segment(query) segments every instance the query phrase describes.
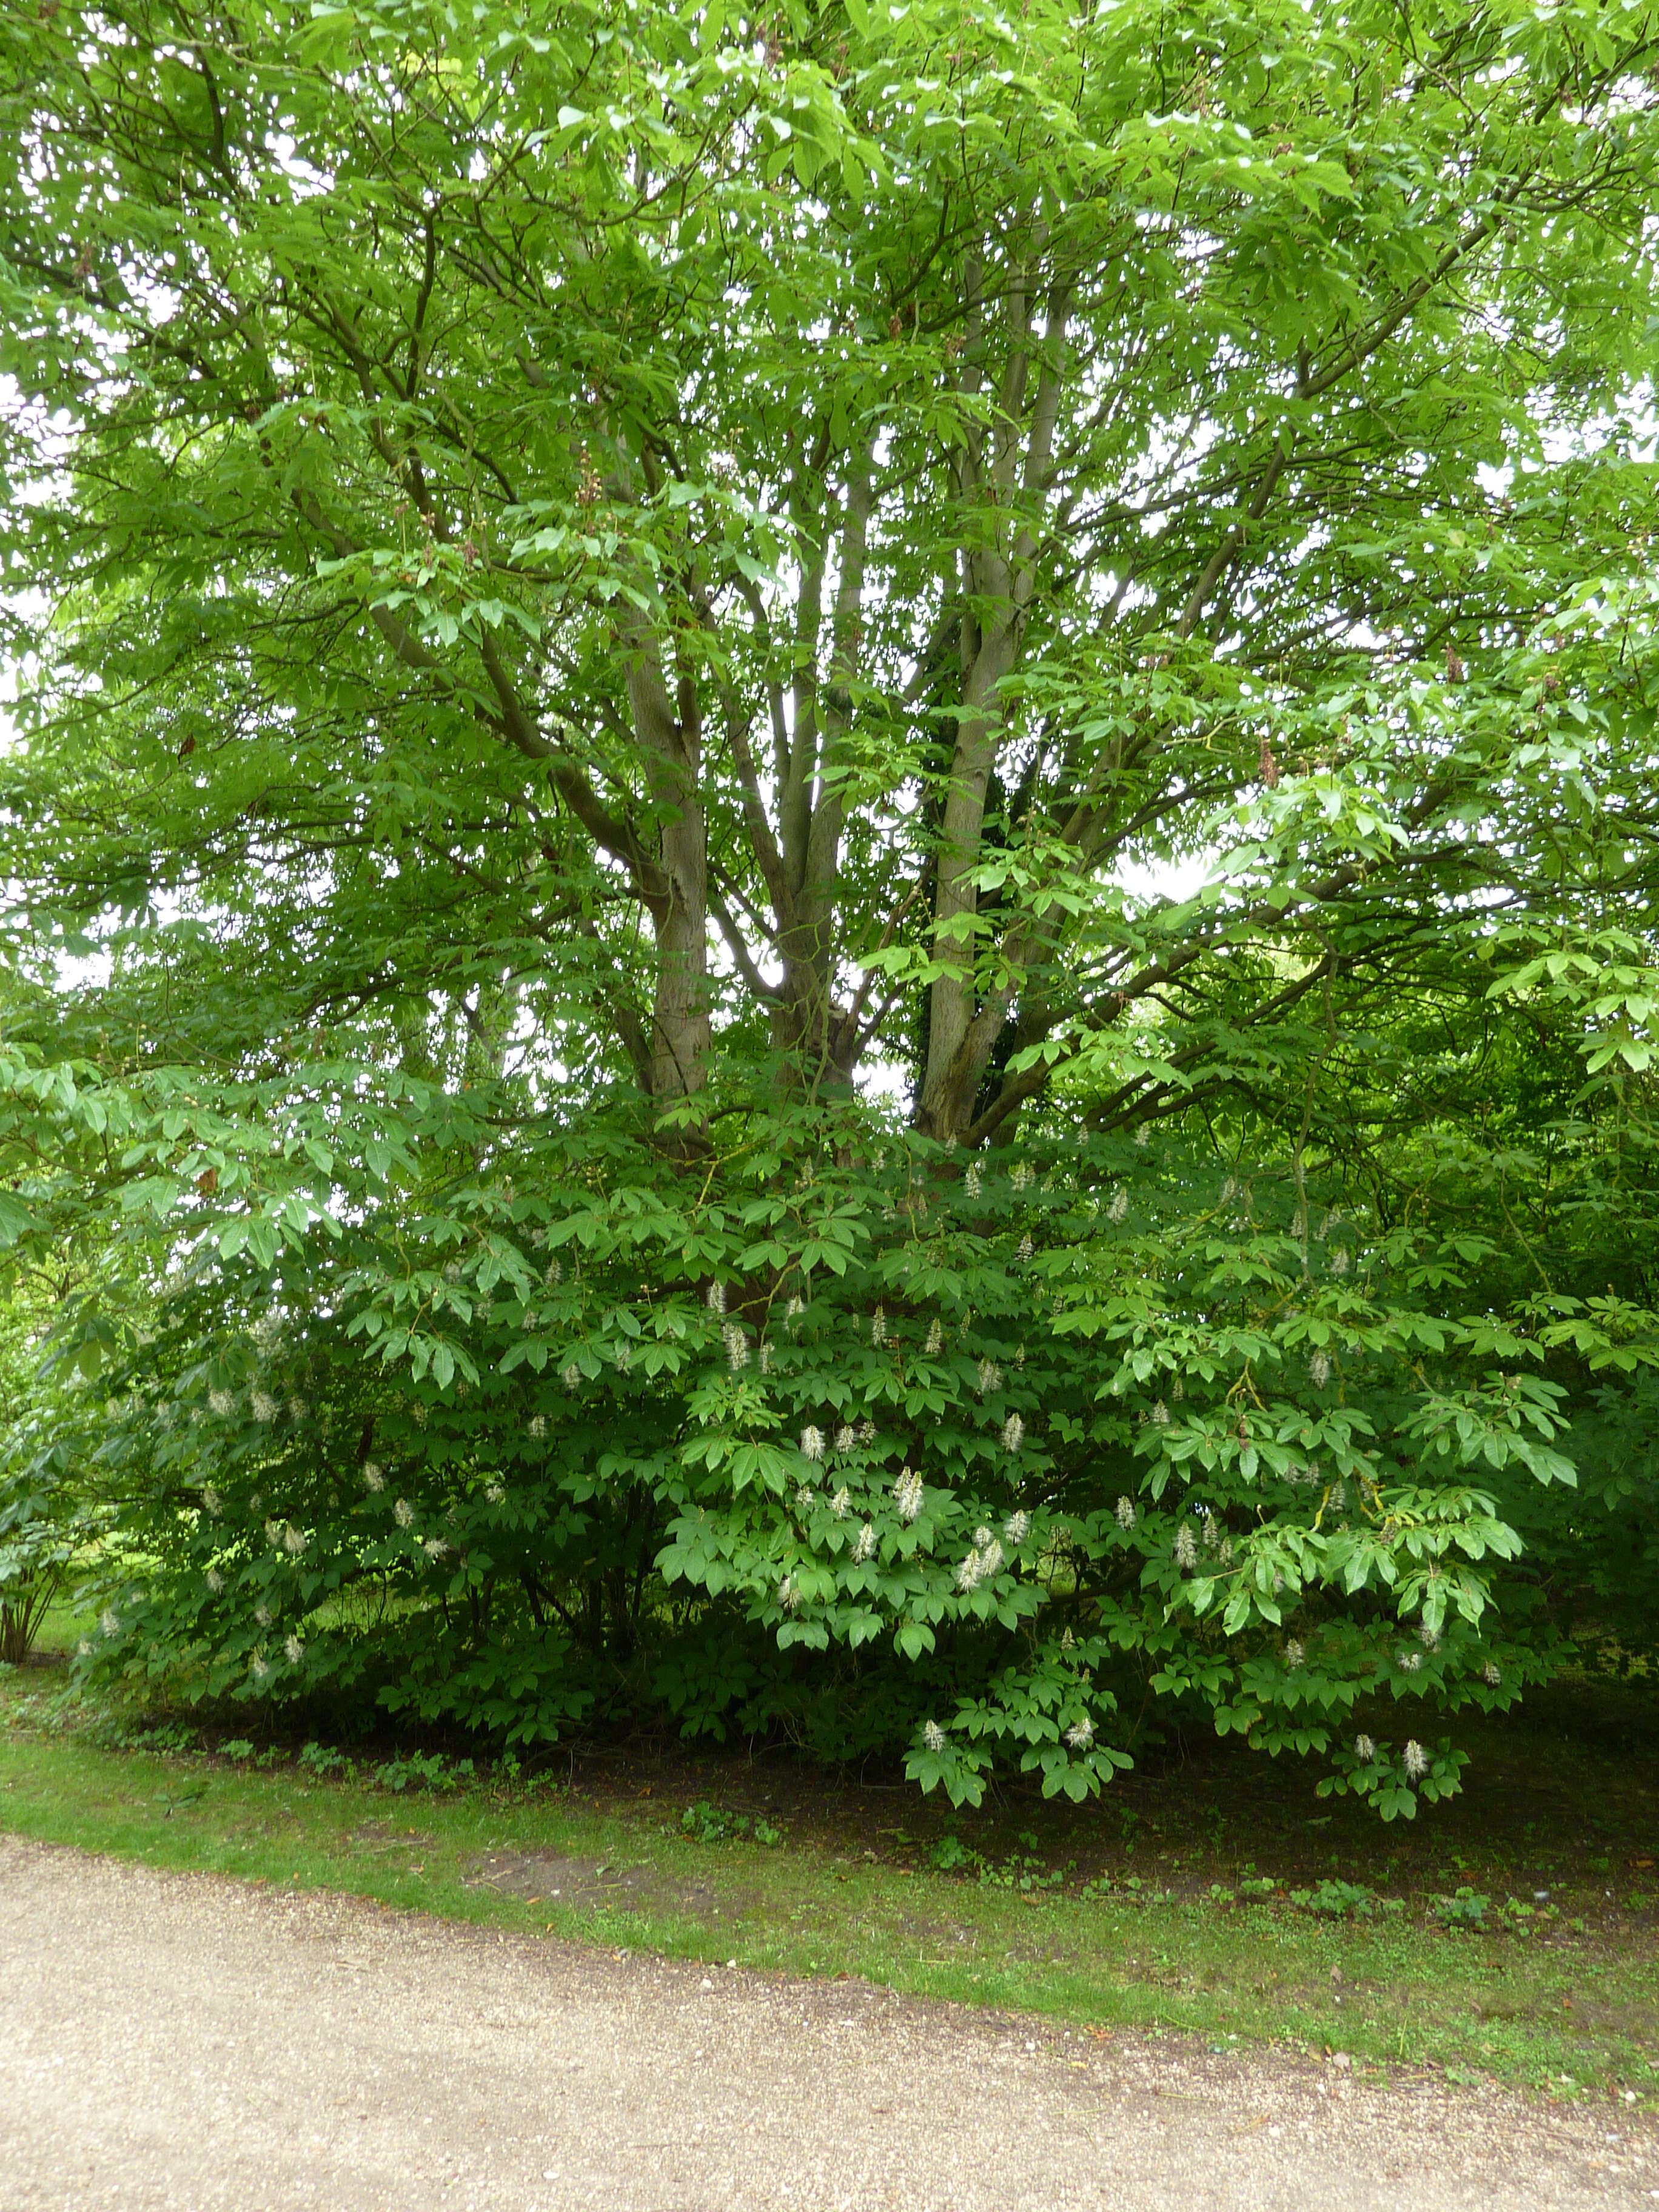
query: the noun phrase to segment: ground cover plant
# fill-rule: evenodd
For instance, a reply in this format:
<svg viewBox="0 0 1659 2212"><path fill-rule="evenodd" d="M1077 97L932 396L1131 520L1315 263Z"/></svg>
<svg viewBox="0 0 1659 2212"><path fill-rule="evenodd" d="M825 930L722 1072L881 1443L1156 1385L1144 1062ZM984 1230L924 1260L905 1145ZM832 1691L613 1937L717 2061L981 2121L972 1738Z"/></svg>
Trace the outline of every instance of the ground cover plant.
<svg viewBox="0 0 1659 2212"><path fill-rule="evenodd" d="M1083 1803L1201 1729L1304 1768L1310 1804L1397 1826L1455 1798L1485 1723L1565 1664L1638 1677L1656 1656L1655 687L1650 359L1659 20L1646 4L1024 7L568 8L253 5L192 17L137 1L9 18L0 48L0 540L14 705L0 766L0 1226L8 1302L0 1601L15 1653L69 1563L91 1613L73 1656L84 1683L330 1744L371 1725L454 1735L477 1762L652 1727L889 1767L962 1809L1017 1784ZM1503 1899L1449 1881L1442 1919L1476 1936ZM1310 1921L1366 1918L1309 1884Z"/></svg>
<svg viewBox="0 0 1659 2212"><path fill-rule="evenodd" d="M527 1767L514 1758L487 1771L442 1753L215 1736L188 1719L161 1719L63 1698L60 1674L30 1668L0 1678L0 1827L46 1840L281 1885L320 1886L503 1928L769 1971L858 1977L905 1991L1028 2012L1087 2047L1121 2031L1188 2033L1242 2055L1262 2039L1407 2081L1430 2066L1458 2081L1498 2078L1560 2098L1604 2097L1636 2124L1659 2106L1659 2014L1652 1972L1659 1908L1652 1761L1632 1765L1626 1747L1651 1745L1651 1709L1580 1692L1504 1743L1520 1768L1477 1784L1438 1827L1383 1828L1352 1802L1317 1817L1286 1771L1227 1743L1194 1769L1127 1778L1109 1818L1032 1790L957 1816L913 1802L897 1774L873 1789L851 1777L830 1785L799 1756L690 1753L658 1738Z"/></svg>

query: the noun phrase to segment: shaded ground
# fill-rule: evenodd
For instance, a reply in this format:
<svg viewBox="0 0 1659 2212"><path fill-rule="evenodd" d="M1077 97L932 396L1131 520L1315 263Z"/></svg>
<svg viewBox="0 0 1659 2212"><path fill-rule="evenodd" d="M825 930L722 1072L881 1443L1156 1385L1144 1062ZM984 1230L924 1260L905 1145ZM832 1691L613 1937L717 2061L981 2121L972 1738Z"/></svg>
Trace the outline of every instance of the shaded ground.
<svg viewBox="0 0 1659 2212"><path fill-rule="evenodd" d="M1070 2212L1070 2207L1333 2212L1651 2205L1659 2197L1659 2137L1604 2106L1551 2109L1498 2094L1358 2082L1346 2063L1205 2053L1187 2039L1072 2033L1022 2017L901 1999L881 1989L715 1969L448 1924L323 1894L275 1895L215 1876L171 1875L0 1837L0 2162L9 2212L81 2212L92 2204L252 2212L315 2205L336 2212L417 2212L441 2204L486 2212L714 2212L761 2206L902 2212Z"/></svg>
<svg viewBox="0 0 1659 2212"><path fill-rule="evenodd" d="M1455 1740L1472 1753L1462 1794L1409 1821L1386 1824L1353 1799L1316 1797L1320 1763L1269 1759L1204 1732L1149 1753L1098 1800L1079 1808L1017 1792L993 1793L981 1812L957 1814L889 1772L832 1772L786 1751L731 1752L646 1737L565 1753L556 1769L575 1791L616 1810L653 1797L679 1804L701 1797L783 1824L792 1841L847 1849L881 1860L925 1862L947 1835L996 1865L1031 1852L1069 1867L1077 1881L1139 1880L1182 1895L1207 1895L1212 1886L1271 1873L1286 1888L1334 1877L1406 1897L1453 1893L1462 1885L1542 1905L1535 1936L1605 1929L1615 1938L1659 1939L1659 1700L1650 1688L1566 1680L1498 1719L1468 1715L1454 1723ZM1399 1717L1376 1721L1378 1735L1401 1733Z"/></svg>

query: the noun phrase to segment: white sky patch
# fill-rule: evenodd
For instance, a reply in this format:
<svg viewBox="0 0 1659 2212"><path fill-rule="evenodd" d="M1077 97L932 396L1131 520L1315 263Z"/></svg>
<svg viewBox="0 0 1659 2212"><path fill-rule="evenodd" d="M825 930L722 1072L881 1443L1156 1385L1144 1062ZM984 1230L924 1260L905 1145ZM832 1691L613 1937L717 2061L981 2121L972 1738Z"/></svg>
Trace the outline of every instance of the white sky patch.
<svg viewBox="0 0 1659 2212"><path fill-rule="evenodd" d="M1220 854L1212 851L1172 860L1120 860L1112 872L1112 879L1135 897L1152 901L1164 899L1180 904L1193 897L1213 873Z"/></svg>

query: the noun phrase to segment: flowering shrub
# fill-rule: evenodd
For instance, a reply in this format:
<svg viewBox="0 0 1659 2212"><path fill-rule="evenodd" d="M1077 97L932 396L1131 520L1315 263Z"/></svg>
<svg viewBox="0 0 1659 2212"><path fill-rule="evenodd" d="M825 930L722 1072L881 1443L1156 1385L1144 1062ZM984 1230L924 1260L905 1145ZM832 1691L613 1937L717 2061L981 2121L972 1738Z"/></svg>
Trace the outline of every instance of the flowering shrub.
<svg viewBox="0 0 1659 2212"><path fill-rule="evenodd" d="M974 1803L999 1766L1078 1798L1100 1790L1147 1733L1192 1715L1268 1753L1298 1753L1391 1818L1455 1789L1462 1757L1436 1723L1465 1707L1502 1708L1551 1661L1514 1522L1572 1483L1565 1386L1543 1372L1533 1322L1459 1320L1471 1267L1424 1230L1376 1234L1344 1207L1352 1262L1338 1273L1294 1234L1290 1176L1264 1164L1241 1212L1198 1141L1170 1129L1147 1145L1063 1133L964 1168L951 1151L848 1112L832 1146L805 1115L750 1116L743 1142L689 1182L673 1158L620 1130L604 1149L545 1139L504 1171L382 1196L365 1177L330 1258L206 1252L164 1285L141 1345L100 1381L112 1392L95 1465L143 1572L112 1573L88 1668L178 1679L232 1702L352 1699L525 1742L622 1707L660 1709L691 1735L779 1730L831 1757L890 1753L920 1785ZM1355 1715L1399 1710L1392 1735Z"/></svg>

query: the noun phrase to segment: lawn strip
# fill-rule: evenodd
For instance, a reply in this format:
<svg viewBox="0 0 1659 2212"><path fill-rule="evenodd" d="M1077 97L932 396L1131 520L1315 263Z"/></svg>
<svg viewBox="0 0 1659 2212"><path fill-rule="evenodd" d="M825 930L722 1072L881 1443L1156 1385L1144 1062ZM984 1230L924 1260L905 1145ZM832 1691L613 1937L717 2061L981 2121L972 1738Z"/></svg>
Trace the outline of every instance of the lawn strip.
<svg viewBox="0 0 1659 2212"><path fill-rule="evenodd" d="M1033 2012L1078 2027L1188 2030L1226 2050L1269 2038L1378 2064L1434 2065L1565 2091L1626 2086L1656 2101L1653 1960L1540 1946L1506 1935L1449 1935L1406 1919L1319 1923L1277 1905L1238 1905L1046 1890L1036 1895L799 1845L697 1842L680 1833L678 1807L618 1813L547 1795L391 1793L363 1784L312 1779L289 1764L265 1773L201 1758L106 1751L14 1725L0 1732L0 1826L19 1834L179 1869L207 1869L274 1886L327 1888L477 1924L820 1978L848 1974L912 1994Z"/></svg>

